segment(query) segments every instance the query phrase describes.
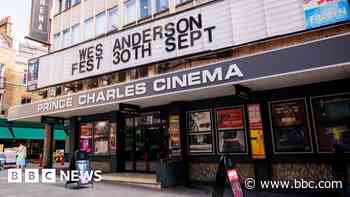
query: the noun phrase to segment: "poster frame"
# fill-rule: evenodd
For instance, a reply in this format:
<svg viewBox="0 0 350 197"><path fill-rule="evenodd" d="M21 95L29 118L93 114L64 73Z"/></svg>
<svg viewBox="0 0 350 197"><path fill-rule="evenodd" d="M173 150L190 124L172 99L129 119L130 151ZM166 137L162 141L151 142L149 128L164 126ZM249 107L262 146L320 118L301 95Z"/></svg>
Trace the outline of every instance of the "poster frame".
<svg viewBox="0 0 350 197"><path fill-rule="evenodd" d="M216 146L217 154L220 155L247 155L249 154L248 139L247 125L246 116L246 112L245 105L236 105L234 106L230 106L214 108L215 124L214 123L215 130L216 142ZM219 132L224 132L238 130L236 129L232 129L222 130L220 131L217 127L216 122L217 124L217 116L216 111L219 110L232 109L236 109L238 108L242 109L243 121L243 127L245 143L245 150L244 152L236 153L220 152L219 145L219 135L218 137Z"/></svg>
<svg viewBox="0 0 350 197"><path fill-rule="evenodd" d="M311 127L309 117L309 109L306 97L298 97L300 98L285 99L270 101L268 103L269 119L270 125L270 129L272 140L272 142L273 154L277 155L296 154L313 154L314 152L313 141L311 133ZM272 104L277 103L291 102L293 101L303 101L305 105L305 109L306 123L307 128L306 131L308 132L310 148L310 151L277 151L276 148L275 139L275 135L272 118Z"/></svg>
<svg viewBox="0 0 350 197"><path fill-rule="evenodd" d="M316 148L317 153L322 154L331 154L335 152L327 151L320 151L319 141L318 136L316 124L316 120L314 112L314 108L313 101L315 99L328 97L341 96L350 95L350 92L342 92L344 93L339 93L327 94L323 95L313 96L309 98L311 106L311 115L313 126L313 133L315 138ZM344 153L350 153L350 151L344 151Z"/></svg>
<svg viewBox="0 0 350 197"><path fill-rule="evenodd" d="M204 109L187 111L186 114L186 131L187 129L186 135L187 141L186 143L187 147L187 151L188 155L215 155L216 151L215 141L213 127L214 123L212 111L213 111L212 108L206 108ZM190 126L189 122L190 114L197 112L209 112L210 114L211 131L201 132L195 132L201 134L206 134L210 133L211 134L212 142L212 151L210 152L191 152L190 149L190 134L191 134L190 130Z"/></svg>

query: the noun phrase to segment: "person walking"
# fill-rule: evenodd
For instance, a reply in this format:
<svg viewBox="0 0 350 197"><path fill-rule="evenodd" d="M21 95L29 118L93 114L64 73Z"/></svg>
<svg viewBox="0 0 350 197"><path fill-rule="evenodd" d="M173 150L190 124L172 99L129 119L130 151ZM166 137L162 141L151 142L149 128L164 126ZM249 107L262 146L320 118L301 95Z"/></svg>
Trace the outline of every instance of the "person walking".
<svg viewBox="0 0 350 197"><path fill-rule="evenodd" d="M25 168L26 163L27 149L21 142L19 146L20 147L18 147L16 152L17 156L16 161L16 165L17 169L22 168L22 169Z"/></svg>

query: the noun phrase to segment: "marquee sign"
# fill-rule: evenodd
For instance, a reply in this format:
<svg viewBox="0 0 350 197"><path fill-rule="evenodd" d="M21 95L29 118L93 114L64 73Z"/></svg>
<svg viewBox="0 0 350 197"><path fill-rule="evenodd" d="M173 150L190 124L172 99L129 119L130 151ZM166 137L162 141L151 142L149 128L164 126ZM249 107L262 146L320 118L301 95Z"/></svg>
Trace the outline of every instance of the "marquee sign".
<svg viewBox="0 0 350 197"><path fill-rule="evenodd" d="M40 57L39 76L37 87L40 88L85 78L137 66L205 51L209 51L227 47L233 45L233 37L230 5L231 1L220 1L188 11L157 20L103 37L98 39Z"/></svg>
<svg viewBox="0 0 350 197"><path fill-rule="evenodd" d="M53 115L58 112L78 110L84 108L96 107L109 104L126 103L132 100L176 94L186 91L192 91L205 88L212 88L218 86L238 84L248 80L255 80L272 76L297 72L301 72L312 69L319 69L326 66L344 64L349 64L350 60L348 53L350 49L350 34L322 40L301 45L268 52L252 56L228 60L223 62L187 69L134 81L112 85L100 88L69 95L48 99L31 104L21 105L10 108L8 119L11 121L23 118Z"/></svg>

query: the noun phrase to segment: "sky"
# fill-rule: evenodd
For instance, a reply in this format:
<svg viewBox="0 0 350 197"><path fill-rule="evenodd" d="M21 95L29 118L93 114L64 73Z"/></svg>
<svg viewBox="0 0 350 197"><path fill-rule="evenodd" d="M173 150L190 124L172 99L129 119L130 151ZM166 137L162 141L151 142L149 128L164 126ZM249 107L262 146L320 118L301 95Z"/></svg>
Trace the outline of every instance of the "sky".
<svg viewBox="0 0 350 197"><path fill-rule="evenodd" d="M12 29L12 35L14 39L15 42L23 41L24 37L28 35L29 24L30 20L31 2L31 0L0 0L1 1L0 12L0 19L2 19L7 16L11 16L11 20L13 24Z"/></svg>

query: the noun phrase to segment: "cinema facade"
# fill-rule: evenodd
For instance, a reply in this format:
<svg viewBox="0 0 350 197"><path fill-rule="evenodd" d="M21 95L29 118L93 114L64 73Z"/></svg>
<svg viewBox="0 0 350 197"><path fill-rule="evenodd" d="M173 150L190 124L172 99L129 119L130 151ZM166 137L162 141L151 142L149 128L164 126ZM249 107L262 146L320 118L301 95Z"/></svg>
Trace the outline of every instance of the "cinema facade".
<svg viewBox="0 0 350 197"><path fill-rule="evenodd" d="M250 10L242 11L237 15L235 6L244 6L233 1L225 0L205 3L143 23L33 59L28 65L37 67L38 77L29 78L31 92L71 84L84 84L88 80L95 79L98 85L91 89L75 88L73 93L48 98L34 103L12 107L9 114L9 120L34 121L50 118L64 120L65 126L69 127L70 152L80 149L89 153L93 166L106 172L141 172L154 173L163 186L189 182L214 182L218 160L222 154L233 158L243 178L275 179L286 180L292 179L323 180L332 179L332 163L339 159L333 151L333 144L340 144L348 155L350 151L350 25L345 18L309 27L307 16L289 13L299 20L288 22L290 16L275 14L275 22L268 9L264 11L267 18L254 24ZM142 77L130 77L132 72L142 67L147 74ZM123 78L121 73L127 73L126 80L119 81L114 78ZM266 33L253 30L259 25ZM246 28L237 20L246 20ZM349 166L348 156L344 156L344 162Z"/></svg>

